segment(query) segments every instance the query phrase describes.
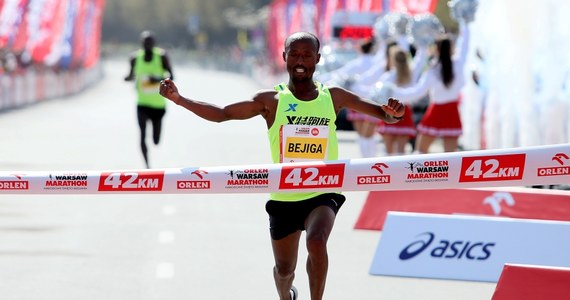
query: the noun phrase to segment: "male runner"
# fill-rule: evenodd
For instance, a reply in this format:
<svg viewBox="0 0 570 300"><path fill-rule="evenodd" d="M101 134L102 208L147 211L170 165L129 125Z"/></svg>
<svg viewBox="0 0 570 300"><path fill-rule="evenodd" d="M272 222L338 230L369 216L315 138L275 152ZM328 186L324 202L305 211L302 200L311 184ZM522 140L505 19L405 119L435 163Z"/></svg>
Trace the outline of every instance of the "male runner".
<svg viewBox="0 0 570 300"><path fill-rule="evenodd" d="M272 90L261 90L250 99L220 107L181 96L174 82L169 79L162 81L160 88L160 94L204 119L215 122L249 119L261 115L266 121L273 162L277 163L296 161L321 160L338 160L338 145L335 130L335 121L337 113L343 108L352 109L381 119L388 123L397 122L404 114L404 105L395 99L390 98L384 106L375 104L339 87L328 87L313 80L313 74L321 56L319 52L320 44L316 36L307 32L298 32L289 36L285 42L283 56L289 76L289 81L278 85ZM323 298L328 267L327 240L332 230L336 215L345 200L344 196L339 193L327 193L312 191L300 193L272 193L265 209L269 215L270 232L275 264L273 271L277 292L281 300L297 299L297 291L292 284L297 263L299 243L302 231L306 231L306 244L308 252L307 265L311 299L319 300ZM318 133L318 138L303 136L308 127ZM312 151L302 151L311 147Z"/></svg>
<svg viewBox="0 0 570 300"><path fill-rule="evenodd" d="M159 143L161 134L162 124L162 120L166 111L166 100L158 93L158 87L161 80L168 77L173 78L172 68L168 57L164 49L155 46L156 42L153 33L149 31L143 31L141 34L141 40L142 48L132 54L130 61L130 67L129 74L125 77L125 81L131 81L135 80L135 84L137 93L137 116L140 133L140 145L144 160L147 168L150 168L148 153L148 149L145 141L146 135L146 126L148 121L151 121L153 130L152 136L155 146Z"/></svg>

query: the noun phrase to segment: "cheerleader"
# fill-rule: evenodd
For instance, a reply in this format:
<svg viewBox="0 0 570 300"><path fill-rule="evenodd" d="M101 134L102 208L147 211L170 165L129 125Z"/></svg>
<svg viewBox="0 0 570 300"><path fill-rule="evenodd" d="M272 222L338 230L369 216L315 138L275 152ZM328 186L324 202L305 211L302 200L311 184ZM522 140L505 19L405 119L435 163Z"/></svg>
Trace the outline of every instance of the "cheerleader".
<svg viewBox="0 0 570 300"><path fill-rule="evenodd" d="M377 53L371 57L371 61L367 65L363 65L363 69L358 72L350 89L359 96L369 99L370 94L373 90L375 84L380 76L389 69L388 52L390 48L397 45L395 42L389 42L385 47L380 46L377 52L381 52L381 55ZM381 122L379 119L354 111L349 110L347 114L347 119L352 122L353 126L359 135L358 139L358 143L361 151L362 157L375 157L377 153L377 125Z"/></svg>
<svg viewBox="0 0 570 300"><path fill-rule="evenodd" d="M359 48L361 55L345 64L344 66L331 72L320 75L317 80L327 84L338 84L354 92L363 98L368 96L369 90L366 90L363 94L353 89L354 85L348 83L354 80L358 80L358 77L371 67L376 59L373 53L374 43L370 38L362 42ZM372 157L376 156L376 148L377 141L375 137L377 124L380 120L374 117L351 110L347 110L347 120L352 122L354 128L358 135L357 140L362 157Z"/></svg>
<svg viewBox="0 0 570 300"><path fill-rule="evenodd" d="M408 54L401 48L397 46L389 48L389 65L391 69L380 76L379 82L390 83L402 88L411 87L417 81L426 58L426 53L425 49L419 49L417 52L413 62L413 69L409 64ZM378 131L382 136L387 155L401 155L405 154L405 147L416 134L416 130L413 118L412 110L409 105L406 105L404 118L400 121L396 123L390 124L380 121L378 125Z"/></svg>
<svg viewBox="0 0 570 300"><path fill-rule="evenodd" d="M458 146L458 139L462 132L462 126L458 107L462 89L466 81L464 74L464 68L469 45L469 30L464 22L460 22L460 32L453 55L452 41L447 36L437 40L436 44L433 63L422 75L419 81L415 86L408 88L396 88L393 96L405 103L412 103L420 99L429 92L430 103L424 116L417 127L418 133L416 140L416 151L420 153L428 153L431 145L437 137L443 139L444 152L456 151Z"/></svg>
<svg viewBox="0 0 570 300"><path fill-rule="evenodd" d="M390 49L397 46L397 42L393 41L389 41L385 46L378 50L383 55L376 54L373 61L373 64L368 66L368 69L359 76L357 80L353 86L353 89L358 93L370 93L370 89L375 85L378 80L383 74L391 69L389 57Z"/></svg>

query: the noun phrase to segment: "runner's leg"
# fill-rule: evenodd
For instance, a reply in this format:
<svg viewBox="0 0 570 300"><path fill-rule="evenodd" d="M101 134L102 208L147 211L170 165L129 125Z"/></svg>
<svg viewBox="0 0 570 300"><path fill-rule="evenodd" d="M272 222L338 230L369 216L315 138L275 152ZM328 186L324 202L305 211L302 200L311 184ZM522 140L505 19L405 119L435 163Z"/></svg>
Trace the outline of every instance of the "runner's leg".
<svg viewBox="0 0 570 300"><path fill-rule="evenodd" d="M320 300L323 298L328 268L328 261L327 242L335 221L335 214L331 208L327 206L319 206L312 211L307 218L306 223L306 244L308 252L307 264L306 266L308 274L311 297L312 300Z"/></svg>
<svg viewBox="0 0 570 300"><path fill-rule="evenodd" d="M280 300L290 300L290 290L293 282L298 256L298 252L299 240L301 235L301 231L297 231L281 239L277 240L272 239L272 245L275 262L275 265L273 271L275 283Z"/></svg>
<svg viewBox="0 0 570 300"><path fill-rule="evenodd" d="M139 107L137 107L137 115L138 123L140 131L140 143L141 151L143 155L145 162L147 168L149 168L148 154L148 150L145 142L146 130L146 124L149 117L145 112L143 108Z"/></svg>
<svg viewBox="0 0 570 300"><path fill-rule="evenodd" d="M161 134L162 120L164 115L164 111L158 110L156 110L156 114L152 117L153 135L153 141L156 146L160 141Z"/></svg>

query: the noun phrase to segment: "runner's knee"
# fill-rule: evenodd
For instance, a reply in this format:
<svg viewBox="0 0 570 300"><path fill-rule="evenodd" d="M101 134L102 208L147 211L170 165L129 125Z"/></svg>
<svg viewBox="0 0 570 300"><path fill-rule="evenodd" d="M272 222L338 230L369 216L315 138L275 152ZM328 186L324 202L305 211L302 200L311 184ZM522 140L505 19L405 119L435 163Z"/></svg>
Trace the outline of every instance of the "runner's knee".
<svg viewBox="0 0 570 300"><path fill-rule="evenodd" d="M319 254L325 252L326 252L326 248L328 236L329 235L321 231L308 234L310 233L307 234L306 246L309 253L310 254Z"/></svg>
<svg viewBox="0 0 570 300"><path fill-rule="evenodd" d="M281 278L286 278L288 277L293 276L295 269L296 265L287 263L276 263L274 270L275 274Z"/></svg>

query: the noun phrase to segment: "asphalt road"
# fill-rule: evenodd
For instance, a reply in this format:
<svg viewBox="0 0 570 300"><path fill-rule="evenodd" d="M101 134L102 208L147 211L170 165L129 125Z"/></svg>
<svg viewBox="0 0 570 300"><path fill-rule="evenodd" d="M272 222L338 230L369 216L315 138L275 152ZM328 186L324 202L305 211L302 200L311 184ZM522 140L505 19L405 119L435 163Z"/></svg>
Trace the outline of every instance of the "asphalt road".
<svg viewBox="0 0 570 300"><path fill-rule="evenodd" d="M178 195L63 195L53 196L31 195L0 195L0 300L65 300L236 299L277 299L272 277L273 262L264 207L266 194ZM51 100L21 109L0 113L0 169L14 171L121 170L144 168L144 163L139 150L133 86L122 81L128 67L126 61L105 61L105 80L76 96ZM368 271L381 232L352 229L367 195L363 192L347 192L348 200L339 214L329 245L330 265L325 300L355 299L414 300L471 300L490 299L496 284L488 283L378 276L369 275ZM165 117L162 141L158 146L150 145L151 166L158 168L268 163L270 159L263 118L217 124L204 121L171 104ZM175 66L176 79L182 94L222 105L247 98L262 87L260 83L239 75ZM301 254L295 283L300 293L299 299L309 299L304 257L306 252L301 244ZM353 132L342 132L340 158L359 157Z"/></svg>

